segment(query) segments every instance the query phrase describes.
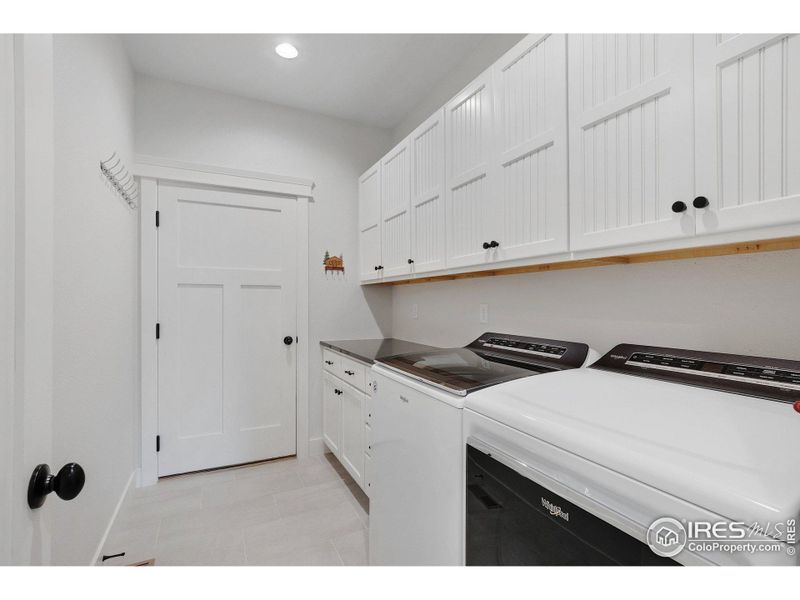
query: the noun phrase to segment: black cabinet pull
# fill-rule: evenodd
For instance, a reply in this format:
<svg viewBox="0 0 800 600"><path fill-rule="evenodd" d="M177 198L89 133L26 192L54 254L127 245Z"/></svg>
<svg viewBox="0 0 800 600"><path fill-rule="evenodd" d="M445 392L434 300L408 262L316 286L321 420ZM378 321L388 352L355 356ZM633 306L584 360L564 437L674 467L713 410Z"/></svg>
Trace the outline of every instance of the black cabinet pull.
<svg viewBox="0 0 800 600"><path fill-rule="evenodd" d="M293 343L294 339L292 336L285 336L283 339L283 343L286 345L290 345Z"/></svg>
<svg viewBox="0 0 800 600"><path fill-rule="evenodd" d="M413 264L415 261L411 258L409 258L407 262L409 263L407 264Z"/></svg>
<svg viewBox="0 0 800 600"><path fill-rule="evenodd" d="M378 266L374 266L374 270L376 271L380 268Z"/></svg>
<svg viewBox="0 0 800 600"><path fill-rule="evenodd" d="M683 201L677 201L673 203L671 208L674 213L681 213L686 211L688 207L687 206Z"/></svg>
<svg viewBox="0 0 800 600"><path fill-rule="evenodd" d="M488 250L490 247L490 243L488 242L483 242L482 246L484 250Z"/></svg>
<svg viewBox="0 0 800 600"><path fill-rule="evenodd" d="M344 393L342 391L338 389L334 389L335 394L340 395Z"/></svg>
<svg viewBox="0 0 800 600"><path fill-rule="evenodd" d="M492 240L489 245L492 248L496 248L500 245L499 242Z"/></svg>
<svg viewBox="0 0 800 600"><path fill-rule="evenodd" d="M348 370L343 371L348 375L351 376L355 374L355 372Z"/></svg>
<svg viewBox="0 0 800 600"><path fill-rule="evenodd" d="M333 365L334 364L333 361L325 360L325 364L329 365Z"/></svg>
<svg viewBox="0 0 800 600"><path fill-rule="evenodd" d="M702 196L698 196L693 200L693 204L694 208L699 209L703 209L709 206L710 202L706 197Z"/></svg>

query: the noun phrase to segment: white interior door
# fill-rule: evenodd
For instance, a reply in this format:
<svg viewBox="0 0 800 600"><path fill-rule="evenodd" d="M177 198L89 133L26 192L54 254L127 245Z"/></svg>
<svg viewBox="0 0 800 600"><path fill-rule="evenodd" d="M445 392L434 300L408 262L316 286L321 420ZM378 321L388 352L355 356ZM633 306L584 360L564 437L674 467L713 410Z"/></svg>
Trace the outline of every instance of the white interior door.
<svg viewBox="0 0 800 600"><path fill-rule="evenodd" d="M700 234L800 222L800 117L800 36L793 34L708 34L695 36L697 194L707 199L708 207L697 211L697 227Z"/></svg>
<svg viewBox="0 0 800 600"><path fill-rule="evenodd" d="M568 36L570 195L570 244L572 251L651 242L694 235L695 229L693 199L693 170L692 35L679 34L582 34Z"/></svg>
<svg viewBox="0 0 800 600"><path fill-rule="evenodd" d="M564 34L538 34L528 36L505 54L494 66L496 162L499 175L498 181L502 223L498 237L498 260L517 259L568 251L567 122L566 38Z"/></svg>
<svg viewBox="0 0 800 600"><path fill-rule="evenodd" d="M248 462L296 454L296 345L284 343L284 336L296 336L296 202L292 199L253 194L159 185L159 391L159 476Z"/></svg>

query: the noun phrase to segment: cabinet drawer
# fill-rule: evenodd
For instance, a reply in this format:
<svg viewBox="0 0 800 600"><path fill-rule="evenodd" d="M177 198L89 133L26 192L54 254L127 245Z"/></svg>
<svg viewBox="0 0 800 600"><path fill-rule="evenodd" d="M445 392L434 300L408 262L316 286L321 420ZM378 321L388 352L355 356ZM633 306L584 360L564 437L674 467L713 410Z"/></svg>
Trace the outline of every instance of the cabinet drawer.
<svg viewBox="0 0 800 600"><path fill-rule="evenodd" d="M339 362L341 357L335 353L327 349L323 349L323 370L331 372L338 375Z"/></svg>
<svg viewBox="0 0 800 600"><path fill-rule="evenodd" d="M340 378L362 392L366 389L365 383L366 377L366 366L362 363L350 359L343 356L338 357L338 367L336 373Z"/></svg>

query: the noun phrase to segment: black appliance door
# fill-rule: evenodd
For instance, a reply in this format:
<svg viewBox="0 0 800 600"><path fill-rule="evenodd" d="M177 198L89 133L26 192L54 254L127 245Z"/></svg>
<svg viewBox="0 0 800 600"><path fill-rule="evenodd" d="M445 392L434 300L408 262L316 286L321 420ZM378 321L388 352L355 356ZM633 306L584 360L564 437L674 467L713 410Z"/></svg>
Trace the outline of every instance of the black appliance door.
<svg viewBox="0 0 800 600"><path fill-rule="evenodd" d="M472 446L467 445L466 510L466 565L539 565L562 566L623 565L678 565L675 561L655 555L647 545L541 486Z"/></svg>

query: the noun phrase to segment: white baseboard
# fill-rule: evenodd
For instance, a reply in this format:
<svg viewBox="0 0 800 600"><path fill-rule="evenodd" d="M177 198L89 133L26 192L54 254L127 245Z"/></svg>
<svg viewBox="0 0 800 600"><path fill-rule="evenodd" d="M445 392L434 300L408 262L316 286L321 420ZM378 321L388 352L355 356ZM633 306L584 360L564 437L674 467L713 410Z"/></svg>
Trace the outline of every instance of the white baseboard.
<svg viewBox="0 0 800 600"><path fill-rule="evenodd" d="M324 442L322 437L309 439L309 452L310 456L321 456L328 452L329 452Z"/></svg>
<svg viewBox="0 0 800 600"><path fill-rule="evenodd" d="M131 474L114 509L108 524L100 541L89 566L94 566L98 564L103 548L119 513L135 481L139 480L139 470L137 467Z"/></svg>

